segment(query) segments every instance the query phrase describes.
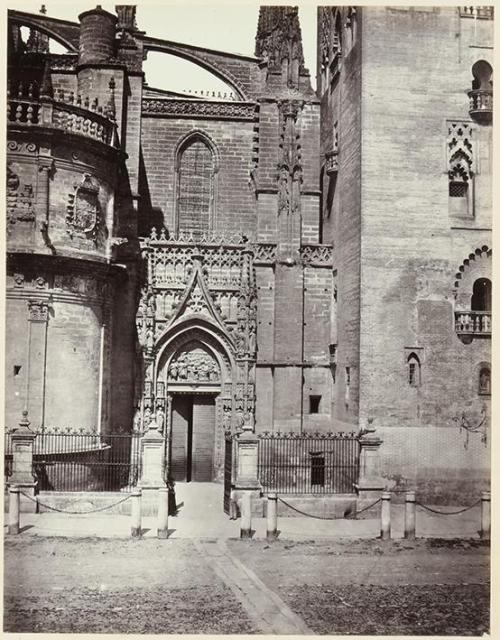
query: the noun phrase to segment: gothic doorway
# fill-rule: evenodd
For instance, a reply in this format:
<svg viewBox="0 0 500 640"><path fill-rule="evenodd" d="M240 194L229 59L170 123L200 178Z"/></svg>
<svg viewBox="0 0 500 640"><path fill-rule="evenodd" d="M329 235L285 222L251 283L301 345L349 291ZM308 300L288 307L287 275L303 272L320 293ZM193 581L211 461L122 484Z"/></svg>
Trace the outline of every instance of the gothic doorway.
<svg viewBox="0 0 500 640"><path fill-rule="evenodd" d="M210 394L173 394L172 399L171 443L170 452L170 474L176 482L210 482L214 480L214 453L216 425L215 420L215 396Z"/></svg>

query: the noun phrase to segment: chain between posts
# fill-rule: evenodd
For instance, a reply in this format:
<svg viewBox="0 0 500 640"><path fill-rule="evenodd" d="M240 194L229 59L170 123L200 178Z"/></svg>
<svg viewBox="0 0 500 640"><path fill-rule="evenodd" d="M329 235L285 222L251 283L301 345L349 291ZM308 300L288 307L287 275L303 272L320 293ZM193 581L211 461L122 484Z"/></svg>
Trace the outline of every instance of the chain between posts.
<svg viewBox="0 0 500 640"><path fill-rule="evenodd" d="M288 503L284 500L278 496L278 500L283 503L287 507L304 516L316 519L325 520L336 520L339 518L334 517L314 515L314 514L307 513L295 507ZM373 503L364 508L356 513L356 515L373 507L381 501L380 498Z"/></svg>
<svg viewBox="0 0 500 640"><path fill-rule="evenodd" d="M415 504L424 509L435 514L440 515L446 516L451 515L457 515L465 512L475 507L481 503L481 498L471 505L459 510L450 512L445 512L433 509L423 504L418 501L415 501Z"/></svg>
<svg viewBox="0 0 500 640"><path fill-rule="evenodd" d="M55 507L45 504L41 502L36 498L31 497L23 492L18 492L26 498L34 502L38 505L55 512L68 514L73 515L83 515L105 511L125 502L130 499L132 494L129 495L115 503L87 511L76 511L59 509Z"/></svg>

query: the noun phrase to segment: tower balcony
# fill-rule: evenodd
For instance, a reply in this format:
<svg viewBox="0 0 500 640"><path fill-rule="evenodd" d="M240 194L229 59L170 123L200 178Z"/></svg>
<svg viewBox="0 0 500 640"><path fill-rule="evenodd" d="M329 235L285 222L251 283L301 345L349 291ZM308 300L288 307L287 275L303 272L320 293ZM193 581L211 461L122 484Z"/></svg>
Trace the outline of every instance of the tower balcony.
<svg viewBox="0 0 500 640"><path fill-rule="evenodd" d="M493 91L486 89L474 89L467 93L470 101L469 110L470 117L477 121L485 123L491 122L493 111Z"/></svg>
<svg viewBox="0 0 500 640"><path fill-rule="evenodd" d="M14 126L22 129L35 128L45 128L58 130L90 138L115 148L118 144L114 111L107 107L104 111L95 98L92 102L87 98L83 98L70 93L65 95L62 91L58 92L57 97L43 96L37 97L32 87L24 88L21 84L14 95L8 90L7 120L9 127Z"/></svg>
<svg viewBox="0 0 500 640"><path fill-rule="evenodd" d="M491 337L491 311L455 311L455 330L457 334L471 336L480 336Z"/></svg>

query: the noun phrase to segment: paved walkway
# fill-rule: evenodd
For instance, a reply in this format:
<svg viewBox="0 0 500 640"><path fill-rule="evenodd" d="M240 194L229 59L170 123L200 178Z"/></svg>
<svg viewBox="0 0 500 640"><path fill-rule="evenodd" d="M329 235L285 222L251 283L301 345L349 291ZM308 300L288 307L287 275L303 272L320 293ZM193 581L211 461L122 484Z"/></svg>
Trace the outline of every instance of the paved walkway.
<svg viewBox="0 0 500 640"><path fill-rule="evenodd" d="M280 634L295 635L300 634L313 635L313 633L299 616L291 610L275 591L268 588L264 583L254 572L231 553L224 541L219 541L216 545L196 540L195 545L204 559L231 590L244 608L255 626L264 634Z"/></svg>
<svg viewBox="0 0 500 640"><path fill-rule="evenodd" d="M205 483L176 485L176 497L179 508L179 515L169 518L169 538L206 539L222 539L239 538L240 520L229 520L222 510L222 486ZM130 533L130 516L111 514L68 515L50 512L38 514L21 514L21 535L80 537L128 537ZM380 532L380 524L377 507L367 514L373 513L374 517L356 520L346 519L326 520L304 517L278 518L279 539L295 540L344 538L376 538ZM460 515L439 516L417 507L416 524L418 537L465 538L478 538L480 525L480 505ZM404 505L391 505L392 537L402 539L404 530ZM145 538L156 537L156 517L144 517L142 522ZM253 518L254 539L266 538L266 518ZM461 507L434 507L440 511L454 511Z"/></svg>

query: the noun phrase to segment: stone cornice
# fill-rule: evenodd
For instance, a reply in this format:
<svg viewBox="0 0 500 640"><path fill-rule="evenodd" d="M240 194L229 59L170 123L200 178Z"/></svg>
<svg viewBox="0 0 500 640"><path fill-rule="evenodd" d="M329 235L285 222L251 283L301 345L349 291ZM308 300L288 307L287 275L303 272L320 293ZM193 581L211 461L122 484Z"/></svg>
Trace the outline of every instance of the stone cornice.
<svg viewBox="0 0 500 640"><path fill-rule="evenodd" d="M148 98L143 98L142 103L142 116L159 116L232 120L244 120L253 121L256 116L257 104L244 102L228 102L204 100Z"/></svg>

